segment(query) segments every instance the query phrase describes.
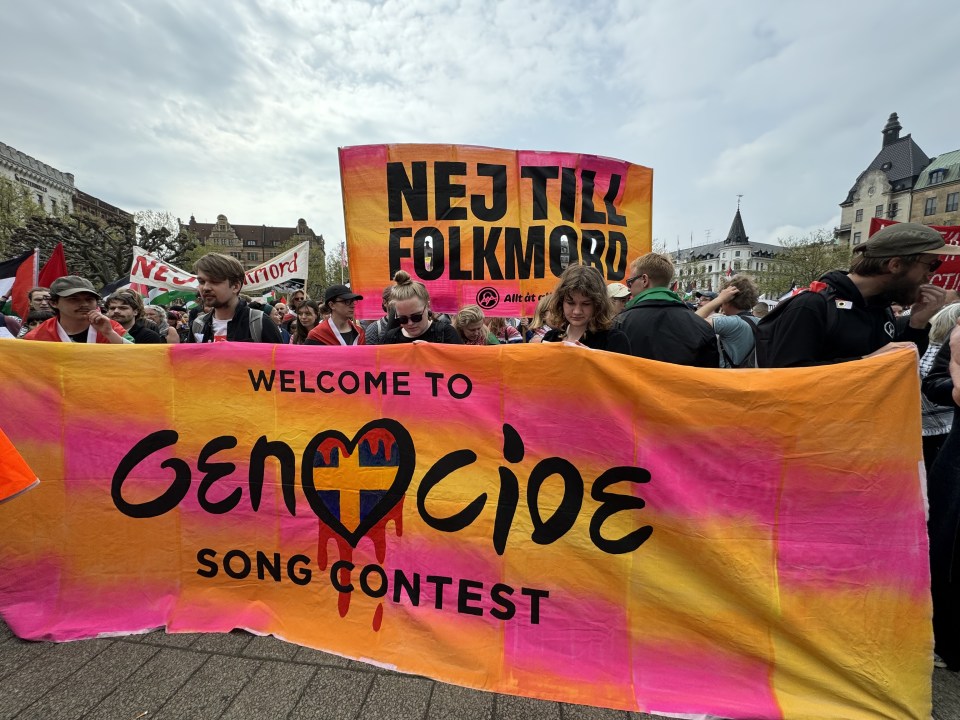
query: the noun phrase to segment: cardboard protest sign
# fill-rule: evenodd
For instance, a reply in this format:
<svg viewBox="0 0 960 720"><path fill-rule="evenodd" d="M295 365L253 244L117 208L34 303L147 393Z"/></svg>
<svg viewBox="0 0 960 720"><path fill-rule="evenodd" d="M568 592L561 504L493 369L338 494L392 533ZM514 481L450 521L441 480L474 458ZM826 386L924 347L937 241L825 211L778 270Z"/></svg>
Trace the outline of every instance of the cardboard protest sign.
<svg viewBox="0 0 960 720"><path fill-rule="evenodd" d="M706 713L735 718L930 718L931 613L921 468L918 381L914 353L905 351L836 366L734 372L683 367L556 344L473 348L454 346L305 347L257 345L96 346L10 341L0 344L0 426L44 482L0 508L0 615L21 638L63 640L166 626L170 632L224 632L238 627L466 687L638 711ZM854 397L820 412L811 397ZM121 383L91 383L90 368Z"/></svg>
<svg viewBox="0 0 960 720"><path fill-rule="evenodd" d="M306 241L247 271L243 288L244 292L267 288L295 280L305 281L308 277L309 257L309 242ZM133 246L133 259L130 275L131 282L172 290L196 289L198 285L196 276L171 264L137 246Z"/></svg>
<svg viewBox="0 0 960 720"><path fill-rule="evenodd" d="M357 306L357 317L379 317L381 292L400 268L428 287L434 311L452 313L469 304L478 304L488 316L532 316L539 296L551 291L566 264L580 262L598 267L608 282L623 281L629 261L651 249L652 169L606 157L554 152L518 151L469 146L431 145L377 145L341 148L339 155L352 289L365 297Z"/></svg>

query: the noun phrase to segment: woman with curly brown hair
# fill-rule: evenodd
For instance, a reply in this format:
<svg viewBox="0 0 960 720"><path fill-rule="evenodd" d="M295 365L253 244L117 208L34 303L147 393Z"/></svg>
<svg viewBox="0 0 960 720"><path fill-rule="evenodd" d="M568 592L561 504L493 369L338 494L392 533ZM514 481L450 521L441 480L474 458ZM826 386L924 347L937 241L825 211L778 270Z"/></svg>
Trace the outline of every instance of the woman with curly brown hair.
<svg viewBox="0 0 960 720"><path fill-rule="evenodd" d="M629 338L621 331L612 327L615 312L606 290L606 286L602 275L595 267L576 264L568 266L560 277L557 286L552 293L548 309L548 321L553 329L544 334L543 342L564 342L616 353L630 354Z"/></svg>

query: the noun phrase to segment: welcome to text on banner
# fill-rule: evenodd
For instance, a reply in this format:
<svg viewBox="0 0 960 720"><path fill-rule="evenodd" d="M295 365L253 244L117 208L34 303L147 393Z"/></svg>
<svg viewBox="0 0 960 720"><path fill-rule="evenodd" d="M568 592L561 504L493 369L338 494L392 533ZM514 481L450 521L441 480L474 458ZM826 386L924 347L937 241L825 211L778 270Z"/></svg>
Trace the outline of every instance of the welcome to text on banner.
<svg viewBox="0 0 960 720"><path fill-rule="evenodd" d="M926 535L920 476L919 391L914 354L906 351L839 366L734 372L688 368L557 345L474 348L428 345L335 348L245 345L111 347L7 341L0 347L0 427L42 482L0 506L0 616L23 638L65 640L165 626L172 632L224 632L238 627L460 685L546 699L641 711L708 713L730 718L930 718L932 645ZM819 412L813 397L857 398ZM91 383L90 368L123 383Z"/></svg>
<svg viewBox="0 0 960 720"><path fill-rule="evenodd" d="M452 313L469 304L478 304L488 316L532 316L539 297L552 290L565 264L580 262L599 268L608 282L624 280L628 262L651 249L652 169L600 156L553 152L519 151L470 146L405 144L346 147L339 150L347 243L353 290L365 296L357 305L357 317L373 318L381 316L380 294L400 268L428 287L434 311Z"/></svg>

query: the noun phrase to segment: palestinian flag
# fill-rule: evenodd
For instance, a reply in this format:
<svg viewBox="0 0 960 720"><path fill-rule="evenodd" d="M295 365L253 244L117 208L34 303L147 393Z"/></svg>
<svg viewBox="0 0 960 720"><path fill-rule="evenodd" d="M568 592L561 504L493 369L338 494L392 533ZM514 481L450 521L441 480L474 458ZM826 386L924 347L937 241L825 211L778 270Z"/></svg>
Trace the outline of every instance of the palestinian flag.
<svg viewBox="0 0 960 720"><path fill-rule="evenodd" d="M184 304L192 300L196 300L197 294L197 290L169 290L156 295L149 300L150 304L162 306L167 306L173 304Z"/></svg>
<svg viewBox="0 0 960 720"><path fill-rule="evenodd" d="M27 292L37 284L38 263L36 250L31 250L17 257L0 262L0 297L9 297L13 313L24 319L29 309Z"/></svg>

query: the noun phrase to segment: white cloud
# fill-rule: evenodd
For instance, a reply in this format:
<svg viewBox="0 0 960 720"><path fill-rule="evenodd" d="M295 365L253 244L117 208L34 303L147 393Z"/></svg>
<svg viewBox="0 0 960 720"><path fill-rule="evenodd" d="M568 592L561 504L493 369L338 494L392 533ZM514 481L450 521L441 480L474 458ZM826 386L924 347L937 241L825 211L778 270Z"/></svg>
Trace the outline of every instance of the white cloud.
<svg viewBox="0 0 960 720"><path fill-rule="evenodd" d="M0 47L0 140L76 176L78 187L125 208L160 207L211 221L221 211L237 223L291 225L302 216L334 243L343 237L337 146L385 142L447 142L602 154L651 166L655 169L654 234L670 244L725 235L741 193L747 234L759 241L832 223L846 191L880 148L880 131L890 111L898 111L904 127L931 156L960 146L955 123L959 101L944 90L960 8L946 0L930 3L924 13L906 13L890 0L874 3L869 14L853 3L768 4L754 0L733 5L697 0L610 0L595 3L452 0L187 2L49 2L12 4L4 13L5 41ZM897 38L917 38L891 63L890 17L896 17Z"/></svg>

